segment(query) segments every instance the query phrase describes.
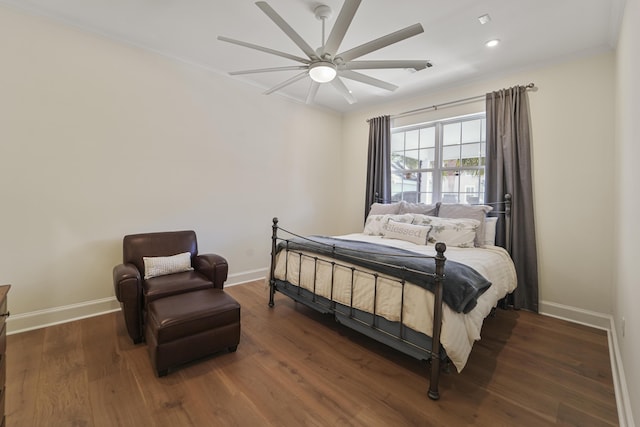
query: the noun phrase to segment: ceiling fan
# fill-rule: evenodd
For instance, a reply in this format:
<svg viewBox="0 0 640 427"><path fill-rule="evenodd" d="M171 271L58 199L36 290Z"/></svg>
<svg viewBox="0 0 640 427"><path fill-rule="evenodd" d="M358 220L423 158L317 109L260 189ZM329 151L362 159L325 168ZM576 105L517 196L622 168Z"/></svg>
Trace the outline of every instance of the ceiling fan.
<svg viewBox="0 0 640 427"><path fill-rule="evenodd" d="M325 42L325 22L331 15L331 8L323 4L314 8L315 17L322 21L322 46L315 51L265 0L254 3L306 54L307 58L301 57L265 47L221 36L217 36L219 40L290 59L303 65L297 65L229 72L233 75L237 75L281 71L301 70L302 72L267 90L264 94L270 94L309 76L311 83L306 99L307 103L312 103L321 84L330 82L350 104L355 103L355 98L344 83L341 78L357 81L390 91L396 90L398 86L360 73L353 70L382 69L391 69L395 68L420 70L432 66L428 60L366 60L356 61L355 59L421 33L425 30L420 24L415 24L345 51L338 50L362 0L345 0L334 25Z"/></svg>

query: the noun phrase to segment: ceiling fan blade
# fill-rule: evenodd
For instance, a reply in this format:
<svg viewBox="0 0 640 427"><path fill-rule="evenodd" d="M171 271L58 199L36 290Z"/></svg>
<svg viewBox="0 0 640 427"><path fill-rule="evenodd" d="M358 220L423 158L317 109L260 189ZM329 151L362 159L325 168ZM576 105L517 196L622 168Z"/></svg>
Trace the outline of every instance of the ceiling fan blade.
<svg viewBox="0 0 640 427"><path fill-rule="evenodd" d="M261 73L279 71L305 70L309 67L302 65L300 66L289 66L270 68L247 70L229 72L230 75L243 75L248 74Z"/></svg>
<svg viewBox="0 0 640 427"><path fill-rule="evenodd" d="M318 82L311 80L311 82L307 96L306 100L306 104L311 104L314 100L320 85Z"/></svg>
<svg viewBox="0 0 640 427"><path fill-rule="evenodd" d="M289 59L307 64L311 62L307 59L276 50L245 42L237 40L222 36L217 36L218 40L224 41L230 43L246 47L257 50Z"/></svg>
<svg viewBox="0 0 640 427"><path fill-rule="evenodd" d="M341 77L356 81L374 86L383 89L390 91L395 91L399 87L392 84L366 75L349 70L344 70L339 73Z"/></svg>
<svg viewBox="0 0 640 427"><path fill-rule="evenodd" d="M331 81L331 83L343 96L347 101L350 104L356 103L357 101L356 99L338 76Z"/></svg>
<svg viewBox="0 0 640 427"><path fill-rule="evenodd" d="M316 52L309 45L270 5L263 1L259 1L255 3L279 28L311 59L317 59Z"/></svg>
<svg viewBox="0 0 640 427"><path fill-rule="evenodd" d="M417 60L376 60L372 61L350 61L339 68L347 70L370 69L390 69L395 68L420 70L433 66L429 61Z"/></svg>
<svg viewBox="0 0 640 427"><path fill-rule="evenodd" d="M275 86L264 92L265 96L279 90L304 78L309 74L305 71L306 72L300 73L281 83Z"/></svg>
<svg viewBox="0 0 640 427"><path fill-rule="evenodd" d="M334 24L324 47L324 52L332 55L335 55L339 47L342 42L347 31L362 0L345 0L340 12Z"/></svg>
<svg viewBox="0 0 640 427"><path fill-rule="evenodd" d="M423 32L424 30L421 24L415 24L405 28L366 43L335 56L341 58L345 63L369 53L380 49L408 38L414 36Z"/></svg>

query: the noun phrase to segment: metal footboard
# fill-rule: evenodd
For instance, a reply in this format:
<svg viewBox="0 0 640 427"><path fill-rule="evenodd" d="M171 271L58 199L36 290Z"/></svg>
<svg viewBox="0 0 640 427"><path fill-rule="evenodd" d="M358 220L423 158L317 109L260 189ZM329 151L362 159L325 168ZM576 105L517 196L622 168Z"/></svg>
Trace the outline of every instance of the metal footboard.
<svg viewBox="0 0 640 427"><path fill-rule="evenodd" d="M434 284L433 332L429 341L419 343L407 337L408 328L404 324L405 280L384 275L385 280L397 282L401 287L400 316L398 331L392 331L385 319L378 315L377 304L378 284L379 274L333 260L327 260L301 251L288 249L288 240L278 235L279 231L295 237L303 238L278 226L278 219L274 217L272 227L272 241L269 283L270 287L269 306L274 307L274 296L277 291L322 313L333 314L337 320L344 325L417 359L430 361L430 383L428 391L428 397L434 400L439 399L438 387L441 361L445 352L441 349L440 336L442 324L443 284L446 259L444 255L447 246L442 243L436 244L436 256L432 258L435 264L435 273L419 272L433 278ZM373 279L373 310L369 313L365 313L353 306L355 274L369 274ZM351 269L351 285L350 300L348 304L334 301L334 280L336 268ZM317 278L318 264L324 264L331 266L331 280L329 297L317 294ZM292 274L298 274L298 286L287 281L275 278L276 260L279 244L285 247L280 250L285 251L285 280ZM309 290L301 285L303 259L314 263L314 276ZM289 256L299 257L298 272L288 272Z"/></svg>

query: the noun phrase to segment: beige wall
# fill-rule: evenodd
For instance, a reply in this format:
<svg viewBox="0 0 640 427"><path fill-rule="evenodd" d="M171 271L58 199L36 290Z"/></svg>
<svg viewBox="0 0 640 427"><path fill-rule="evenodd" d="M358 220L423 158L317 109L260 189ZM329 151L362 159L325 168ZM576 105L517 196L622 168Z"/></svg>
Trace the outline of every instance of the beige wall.
<svg viewBox="0 0 640 427"><path fill-rule="evenodd" d="M613 225L611 221L614 167L613 146L613 132L614 54L602 53L474 84L351 114L344 118L343 158L348 167L344 177L347 188L344 201L345 231L354 231L362 228L368 128L366 118L384 114L394 114L444 102L471 97L502 88L534 82L539 90L529 94L532 121L535 210L539 256L540 298L544 301L607 314L612 310ZM417 121L480 111L484 111L483 100L417 117ZM407 124L408 117L401 120Z"/></svg>
<svg viewBox="0 0 640 427"><path fill-rule="evenodd" d="M10 304L13 321L19 315L113 296L111 269L121 258L121 238L128 233L195 228L199 238L200 252L218 252L229 258L232 281L242 279L247 272L266 269L270 250L271 217L280 216L283 225L302 232L331 232L340 218L335 216L341 182L340 161L341 117L278 97L261 95L259 89L243 85L223 76L0 6L0 55L2 62L0 84L0 283L11 283Z"/></svg>
<svg viewBox="0 0 640 427"><path fill-rule="evenodd" d="M638 163L640 156L640 83L638 79L640 75L640 49L638 43L640 39L640 0L627 0L617 52L616 155L616 209L613 216L617 225L616 232L616 288L613 313L616 327L616 335L629 391L629 406L634 411L633 418L640 421L640 313L637 306L640 301L640 276L638 272L640 231L638 216L640 209L640 170Z"/></svg>

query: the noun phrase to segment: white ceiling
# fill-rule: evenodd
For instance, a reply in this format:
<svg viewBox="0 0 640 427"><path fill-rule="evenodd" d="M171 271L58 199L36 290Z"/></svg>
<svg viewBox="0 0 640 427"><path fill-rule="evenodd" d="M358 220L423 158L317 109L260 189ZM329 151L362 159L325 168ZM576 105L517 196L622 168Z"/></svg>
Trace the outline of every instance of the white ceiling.
<svg viewBox="0 0 640 427"><path fill-rule="evenodd" d="M376 51L358 59L429 59L434 66L414 73L404 70L363 70L362 73L400 86L394 93L356 82L344 80L358 102L350 106L330 84L321 85L314 103L341 112L351 111L366 106L460 84L492 75L532 67L537 64L561 60L566 57L611 49L615 46L625 0L380 0L363 0L340 47L343 51L416 23L423 24L424 33ZM220 35L248 42L303 57L304 53L250 0L0 0L0 4L10 5L133 45L226 74L231 71L297 65L294 61L217 40ZM326 26L327 36L342 5L342 0L266 0L313 48L321 46L321 22L314 17L313 9L322 2L331 7L334 13ZM286 80L300 71L282 71L231 77L253 85L260 93ZM304 102L310 81L308 77L269 96L287 96ZM497 37L503 43L492 49L485 47L484 42ZM492 21L482 26L477 17L489 13Z"/></svg>

